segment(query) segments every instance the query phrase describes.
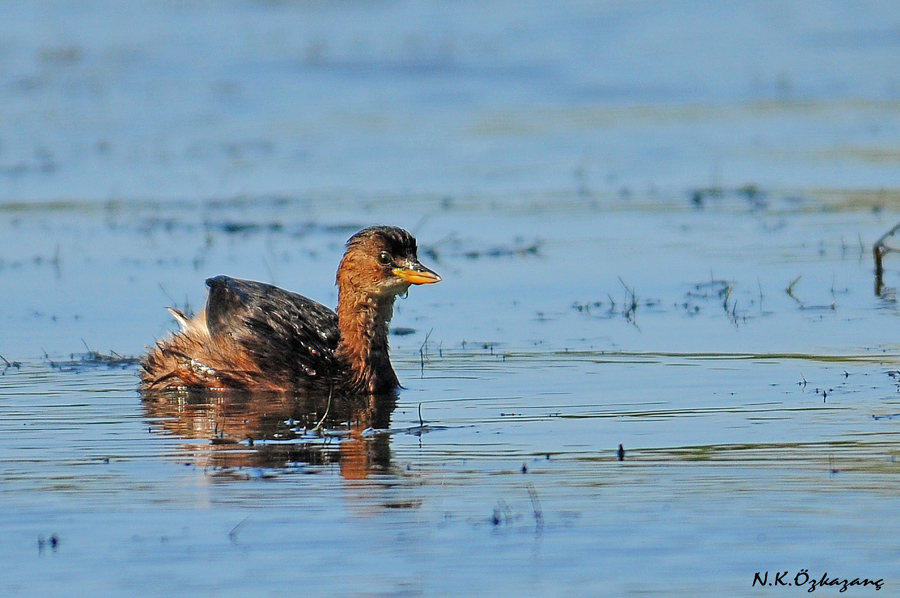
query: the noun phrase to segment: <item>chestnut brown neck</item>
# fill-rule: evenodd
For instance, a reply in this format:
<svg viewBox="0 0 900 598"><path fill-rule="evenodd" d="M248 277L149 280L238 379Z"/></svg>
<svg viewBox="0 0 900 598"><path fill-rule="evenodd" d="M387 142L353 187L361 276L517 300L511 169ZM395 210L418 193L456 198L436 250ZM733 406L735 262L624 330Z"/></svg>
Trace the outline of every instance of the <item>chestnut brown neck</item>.
<svg viewBox="0 0 900 598"><path fill-rule="evenodd" d="M346 288L342 284L339 288L337 314L341 338L337 351L338 356L348 364L351 384L356 390L371 393L382 393L394 391L399 386L399 382L390 362L388 342L389 323L392 317L395 295L369 296L352 287Z"/></svg>

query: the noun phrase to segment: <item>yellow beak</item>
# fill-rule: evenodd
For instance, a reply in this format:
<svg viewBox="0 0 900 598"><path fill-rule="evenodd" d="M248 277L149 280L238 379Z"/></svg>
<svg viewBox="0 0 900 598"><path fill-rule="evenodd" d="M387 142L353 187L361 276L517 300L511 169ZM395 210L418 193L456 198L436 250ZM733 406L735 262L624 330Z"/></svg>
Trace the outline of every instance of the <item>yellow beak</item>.
<svg viewBox="0 0 900 598"><path fill-rule="evenodd" d="M438 274L416 262L405 268L400 267L396 267L392 269L393 274L405 282L412 284L430 284L440 282L442 279Z"/></svg>

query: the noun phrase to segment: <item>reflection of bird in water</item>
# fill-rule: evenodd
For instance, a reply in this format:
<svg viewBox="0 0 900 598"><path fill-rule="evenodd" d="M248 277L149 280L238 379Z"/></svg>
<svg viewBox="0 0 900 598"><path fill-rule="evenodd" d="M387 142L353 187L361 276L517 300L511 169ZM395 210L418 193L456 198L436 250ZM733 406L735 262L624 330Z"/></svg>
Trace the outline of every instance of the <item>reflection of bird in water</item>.
<svg viewBox="0 0 900 598"><path fill-rule="evenodd" d="M326 406L324 396L301 396L283 393L241 393L209 391L171 390L167 392L148 392L144 394L145 415L153 426L187 439L203 439L211 442L208 446L189 443L183 447L185 457L201 468L211 468L212 475L226 477L245 477L247 468L280 469L292 464L319 466L339 463L340 475L346 479L362 479L375 472L385 473L391 466L390 433L363 434L365 429L383 429L389 426L390 409L374 409L345 402L332 408L330 432L324 435L313 430Z"/></svg>
<svg viewBox="0 0 900 598"><path fill-rule="evenodd" d="M177 310L172 310L182 330L157 343L142 360L141 386L144 391L177 388L202 389L240 389L254 391L298 391L312 394L337 392L344 395L391 394L400 385L389 360L387 330L396 296L405 293L412 284L438 283L442 278L418 262L416 239L406 231L395 227L379 226L364 229L351 237L335 278L339 288L337 313L306 297L266 284L219 276L206 280L210 289L205 311L190 319Z"/></svg>

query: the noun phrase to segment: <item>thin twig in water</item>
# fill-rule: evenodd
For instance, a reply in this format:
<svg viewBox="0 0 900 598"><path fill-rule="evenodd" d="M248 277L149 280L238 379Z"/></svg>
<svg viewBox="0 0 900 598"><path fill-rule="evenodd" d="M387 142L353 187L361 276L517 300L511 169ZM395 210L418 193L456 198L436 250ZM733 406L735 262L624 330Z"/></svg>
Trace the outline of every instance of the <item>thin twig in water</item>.
<svg viewBox="0 0 900 598"><path fill-rule="evenodd" d="M54 368L57 367L57 363L52 360L47 352L42 347L41 350L43 352L45 359L49 362L50 366Z"/></svg>
<svg viewBox="0 0 900 598"><path fill-rule="evenodd" d="M263 262L268 274L271 284L277 284L276 276L267 258L263 256Z"/></svg>
<svg viewBox="0 0 900 598"><path fill-rule="evenodd" d="M720 296L724 295L723 302L723 308L727 316L733 325L738 326L737 303L736 299L730 308L728 303L734 287L732 283L725 283L724 289L720 292Z"/></svg>
<svg viewBox="0 0 900 598"><path fill-rule="evenodd" d="M167 298L171 303L173 306L177 305L177 301L172 297L166 289L161 282L158 285L160 289ZM185 309L185 313L187 313L186 311Z"/></svg>
<svg viewBox="0 0 900 598"><path fill-rule="evenodd" d="M764 298L760 280L758 279L759 301L759 305L760 315L764 314L763 305L763 298Z"/></svg>
<svg viewBox="0 0 900 598"><path fill-rule="evenodd" d="M0 355L0 360L4 361L5 367L4 365L3 371L5 374L5 371L12 367L13 368L19 369L21 365L19 361L13 361L11 362L4 357L5 356Z"/></svg>
<svg viewBox="0 0 900 598"><path fill-rule="evenodd" d="M834 309L836 308L836 304L835 279L835 275L833 272L831 290L832 301L831 308Z"/></svg>
<svg viewBox="0 0 900 598"><path fill-rule="evenodd" d="M623 314L627 321L631 323L637 327L636 320L636 312L638 305L638 299L634 290L627 285L621 277L618 278L620 282L626 290L626 299L625 297L626 307Z"/></svg>
<svg viewBox="0 0 900 598"><path fill-rule="evenodd" d="M887 245L886 240L900 230L900 223L898 223L878 239L873 246L873 253L875 264L875 272L876 276L875 287L875 292L876 296L882 296L886 290L883 281L884 272L883 261L885 255L891 252L899 251Z"/></svg>
<svg viewBox="0 0 900 598"><path fill-rule="evenodd" d="M786 294L796 302L801 310L836 310L836 301L834 299L833 284L832 287L832 292L833 302L827 305L805 305L794 293L794 288L803 276L800 275L792 281L785 290Z"/></svg>
<svg viewBox="0 0 900 598"><path fill-rule="evenodd" d="M798 299L794 292L794 288L803 276L802 274L795 279L791 281L791 282L784 291L790 298L797 302L797 304L802 308L804 303Z"/></svg>
<svg viewBox="0 0 900 598"><path fill-rule="evenodd" d="M787 286L786 291L787 295L797 302L801 307L804 304L795 296L793 291L795 286L801 279L803 275L799 275Z"/></svg>
<svg viewBox="0 0 900 598"><path fill-rule="evenodd" d="M428 342L433 329L431 329L426 335L425 339L419 350L420 354L420 374L421 378L424 378L424 368L425 362L427 358L427 352Z"/></svg>
<svg viewBox="0 0 900 598"><path fill-rule="evenodd" d="M528 483L526 486L529 496L531 500L536 527L540 531L543 526L543 515L539 497L538 496L537 492L532 483Z"/></svg>
<svg viewBox="0 0 900 598"><path fill-rule="evenodd" d="M313 430L317 432L323 430L322 425L329 413L332 399L333 387L333 382L329 386L329 392L325 412L322 417L317 423Z"/></svg>
<svg viewBox="0 0 900 598"><path fill-rule="evenodd" d="M241 521L231 530L229 534L229 538L232 543L237 543L237 534L240 529L245 526L249 519L249 515Z"/></svg>
<svg viewBox="0 0 900 598"><path fill-rule="evenodd" d="M500 524L502 522L508 525L512 522L513 518L512 510L504 500L500 498L493 512L492 522L495 526ZM502 514L503 519L500 518Z"/></svg>

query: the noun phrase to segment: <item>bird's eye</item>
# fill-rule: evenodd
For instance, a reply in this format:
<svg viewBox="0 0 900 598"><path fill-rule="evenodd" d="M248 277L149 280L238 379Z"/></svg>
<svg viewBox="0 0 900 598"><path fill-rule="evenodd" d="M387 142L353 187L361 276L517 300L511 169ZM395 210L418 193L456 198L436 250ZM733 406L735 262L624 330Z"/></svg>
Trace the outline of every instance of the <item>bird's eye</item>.
<svg viewBox="0 0 900 598"><path fill-rule="evenodd" d="M391 255L387 252L386 251L382 251L379 256L379 260L381 264L386 265L387 265L391 264L392 260L392 259Z"/></svg>

